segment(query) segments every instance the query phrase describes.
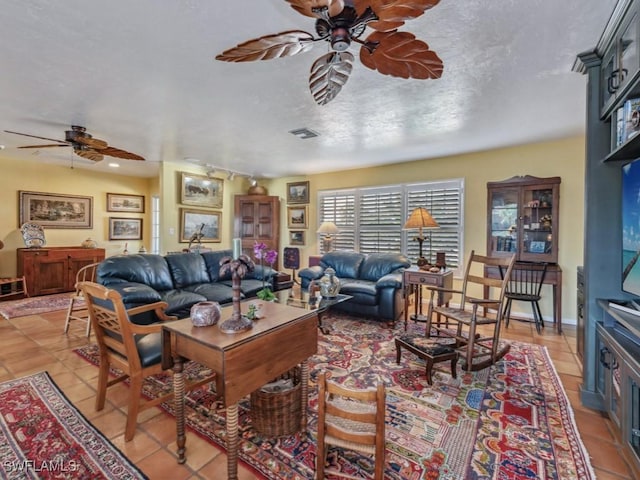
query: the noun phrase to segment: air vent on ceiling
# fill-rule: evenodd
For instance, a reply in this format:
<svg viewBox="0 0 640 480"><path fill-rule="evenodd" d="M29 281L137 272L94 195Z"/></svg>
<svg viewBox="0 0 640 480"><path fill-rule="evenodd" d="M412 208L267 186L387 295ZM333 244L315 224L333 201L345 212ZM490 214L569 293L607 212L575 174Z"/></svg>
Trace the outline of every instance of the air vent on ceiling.
<svg viewBox="0 0 640 480"><path fill-rule="evenodd" d="M288 132L302 139L306 139L313 138L319 136L319 133L307 128L298 128L300 129L295 129Z"/></svg>

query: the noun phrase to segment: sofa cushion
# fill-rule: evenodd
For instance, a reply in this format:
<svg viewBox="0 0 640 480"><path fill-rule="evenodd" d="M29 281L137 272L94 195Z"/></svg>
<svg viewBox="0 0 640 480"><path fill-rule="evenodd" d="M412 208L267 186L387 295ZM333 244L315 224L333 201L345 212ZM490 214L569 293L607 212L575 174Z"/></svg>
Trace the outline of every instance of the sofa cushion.
<svg viewBox="0 0 640 480"><path fill-rule="evenodd" d="M359 272L361 265L365 258L365 255L355 252L348 252L336 251L327 253L321 258L320 265L323 269L331 267L335 270L336 274L339 278L360 278Z"/></svg>
<svg viewBox="0 0 640 480"><path fill-rule="evenodd" d="M351 302L366 305L376 305L378 302L378 293L375 284L376 283L354 279L347 279L343 280L341 279L340 293L353 296L353 299L349 300Z"/></svg>
<svg viewBox="0 0 640 480"><path fill-rule="evenodd" d="M166 260L173 279L175 289L181 289L190 286L210 282L209 277L203 256L198 253L181 253L166 256Z"/></svg>
<svg viewBox="0 0 640 480"><path fill-rule="evenodd" d="M165 312L168 315L175 315L181 318L186 318L189 314L190 307L196 303L207 300L207 298L198 294L184 290L170 290L161 293L161 300L167 302L168 306Z"/></svg>
<svg viewBox="0 0 640 480"><path fill-rule="evenodd" d="M174 288L173 284L173 280L165 258L159 255L147 254L134 254L132 255L121 255L109 257L100 263L97 269L97 279L98 283L110 287L115 284L129 282L133 282L148 285L153 289L159 291L170 290Z"/></svg>
<svg viewBox="0 0 640 480"><path fill-rule="evenodd" d="M233 292L231 287L222 283L205 283L203 284L190 286L185 289L196 294L204 296L208 300L217 302L222 304L231 302L233 297Z"/></svg>
<svg viewBox="0 0 640 480"><path fill-rule="evenodd" d="M205 252L200 254L204 260L207 272L211 282L217 282L223 280L231 280L231 275L230 271L221 277L220 274L220 260L226 256L232 256L232 250L222 250L220 251Z"/></svg>
<svg viewBox="0 0 640 480"><path fill-rule="evenodd" d="M372 281L376 281L382 277L400 268L407 268L411 265L409 261L404 255L389 253L372 253L367 256L361 264L359 278L365 280Z"/></svg>

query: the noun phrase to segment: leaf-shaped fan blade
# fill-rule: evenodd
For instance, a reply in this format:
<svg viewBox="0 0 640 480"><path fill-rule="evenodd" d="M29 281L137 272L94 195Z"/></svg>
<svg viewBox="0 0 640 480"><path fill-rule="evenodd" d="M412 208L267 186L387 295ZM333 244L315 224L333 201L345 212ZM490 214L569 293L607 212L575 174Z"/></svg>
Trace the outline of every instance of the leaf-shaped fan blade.
<svg viewBox="0 0 640 480"><path fill-rule="evenodd" d="M77 136L74 138L74 142L93 148L101 149L102 148L106 148L109 144L105 141L100 139L94 138L88 135L89 136Z"/></svg>
<svg viewBox="0 0 640 480"><path fill-rule="evenodd" d="M74 148L74 152L78 155L89 160L96 162L102 161L103 159L103 155L95 151L90 149L86 149Z"/></svg>
<svg viewBox="0 0 640 480"><path fill-rule="evenodd" d="M312 66L309 82L311 92L316 102L320 105L325 105L336 97L348 79L351 72L354 60L354 56L350 53L346 52L331 52L318 58Z"/></svg>
<svg viewBox="0 0 640 480"><path fill-rule="evenodd" d="M437 5L440 0L354 0L354 5L358 14L362 14L369 5L380 20L371 22L367 25L376 30L385 32L395 30L401 26L408 20L419 17L427 10Z"/></svg>
<svg viewBox="0 0 640 480"><path fill-rule="evenodd" d="M105 148L101 148L97 150L97 153L103 155L125 159L134 160L144 161L145 160L142 156L126 151L116 148L109 146Z"/></svg>
<svg viewBox="0 0 640 480"><path fill-rule="evenodd" d="M319 8L327 5L329 9L329 16L334 16L339 14L344 8L344 0L286 0L294 9L303 15L316 18L318 16L313 12L312 8Z"/></svg>
<svg viewBox="0 0 640 480"><path fill-rule="evenodd" d="M390 75L395 77L423 79L440 78L443 70L443 62L434 51L430 50L426 43L416 39L414 35L408 32L373 32L365 41L379 43L372 54L366 47L362 47L360 53L360 59L365 66L386 75Z"/></svg>
<svg viewBox="0 0 640 480"><path fill-rule="evenodd" d="M292 30L247 41L216 56L216 60L231 62L240 62L262 60L292 56L310 50L313 45L313 36L305 31Z"/></svg>

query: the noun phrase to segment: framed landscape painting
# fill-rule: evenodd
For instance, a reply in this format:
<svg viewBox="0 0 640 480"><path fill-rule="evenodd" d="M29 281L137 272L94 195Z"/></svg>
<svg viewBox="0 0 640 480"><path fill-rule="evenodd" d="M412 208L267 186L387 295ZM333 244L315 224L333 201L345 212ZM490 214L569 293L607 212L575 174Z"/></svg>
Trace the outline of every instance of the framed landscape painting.
<svg viewBox="0 0 640 480"><path fill-rule="evenodd" d="M123 218L109 217L109 240L142 240L142 232L143 220L136 218Z"/></svg>
<svg viewBox="0 0 640 480"><path fill-rule="evenodd" d="M145 209L145 199L143 195L133 195L125 194L107 193L107 212L121 212L144 213Z"/></svg>
<svg viewBox="0 0 640 480"><path fill-rule="evenodd" d="M93 227L93 197L89 196L70 195L25 191L19 191L19 227L26 222L34 222L45 228L89 229Z"/></svg>
<svg viewBox="0 0 640 480"><path fill-rule="evenodd" d="M301 230L298 230L294 231L290 231L290 239L289 241L290 245L298 245L303 246L305 243L305 231Z"/></svg>
<svg viewBox="0 0 640 480"><path fill-rule="evenodd" d="M288 228L292 229L301 228L308 229L307 218L307 206L300 206L298 207L287 207L287 212Z"/></svg>
<svg viewBox="0 0 640 480"><path fill-rule="evenodd" d="M182 204L214 208L222 208L223 202L223 179L211 178L207 176L181 172L181 191L180 198Z"/></svg>
<svg viewBox="0 0 640 480"><path fill-rule="evenodd" d="M287 183L287 204L305 204L309 203L309 181L302 182Z"/></svg>
<svg viewBox="0 0 640 480"><path fill-rule="evenodd" d="M202 210L180 208L180 215L181 220L180 225L180 242L186 243L190 242L192 236L196 233L202 234L200 242L221 242L220 225L221 213Z"/></svg>

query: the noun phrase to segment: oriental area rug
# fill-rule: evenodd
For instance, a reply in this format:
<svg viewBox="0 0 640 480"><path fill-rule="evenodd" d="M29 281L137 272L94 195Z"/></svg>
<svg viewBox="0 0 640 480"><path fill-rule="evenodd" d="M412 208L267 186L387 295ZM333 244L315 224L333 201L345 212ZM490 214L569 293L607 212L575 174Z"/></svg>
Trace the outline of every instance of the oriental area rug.
<svg viewBox="0 0 640 480"><path fill-rule="evenodd" d="M469 374L459 369L457 379L450 377L448 361L435 365L431 388L426 382L423 362L405 350L398 366L393 338L403 330L399 323L396 331L384 327L379 323L330 312L322 320L331 330L327 335L319 334L318 353L310 359L311 373L308 438L298 434L275 439L261 437L252 427L249 398L240 404L240 459L265 478L285 480L314 478L316 451L317 411L317 376L320 371L328 371L332 380L354 388L362 388L382 381L386 386L386 464L385 479L403 480L502 479L594 479L595 475L577 429L568 399L544 346L514 342L510 352L493 367ZM211 385L189 393L186 405L187 426L213 444L224 447L225 415ZM370 478L373 471L373 459L347 450L333 449L328 454L329 468L359 478ZM170 390L171 374L162 374L145 383L145 395L153 397ZM97 364L97 346L91 345L76 351L91 363ZM196 377L201 366L190 364L186 371L188 377ZM173 403L161 405L169 413L173 413ZM419 330L423 325L410 325L410 329Z"/></svg>
<svg viewBox="0 0 640 480"><path fill-rule="evenodd" d="M6 319L10 319L23 316L34 315L60 310L64 310L68 309L71 299L71 293L62 293L50 295L26 298L15 300L0 302L0 315Z"/></svg>
<svg viewBox="0 0 640 480"><path fill-rule="evenodd" d="M147 479L145 475L141 472L106 438L90 424L78 410L69 402L46 372L41 372L33 375L0 383L0 477L7 479L132 479Z"/></svg>

